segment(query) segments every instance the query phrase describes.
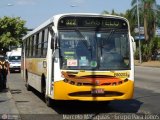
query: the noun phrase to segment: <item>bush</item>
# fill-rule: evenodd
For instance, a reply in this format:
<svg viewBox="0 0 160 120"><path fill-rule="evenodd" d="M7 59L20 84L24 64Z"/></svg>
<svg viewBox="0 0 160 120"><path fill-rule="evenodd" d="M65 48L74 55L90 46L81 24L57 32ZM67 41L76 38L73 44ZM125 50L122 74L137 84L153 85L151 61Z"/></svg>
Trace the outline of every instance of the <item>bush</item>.
<svg viewBox="0 0 160 120"><path fill-rule="evenodd" d="M149 41L142 41L141 44L141 49L142 57L142 61L145 61L154 60L154 58L157 52L159 51L160 53L160 38L156 37L153 38ZM138 47L135 53L135 59L139 59L139 47Z"/></svg>

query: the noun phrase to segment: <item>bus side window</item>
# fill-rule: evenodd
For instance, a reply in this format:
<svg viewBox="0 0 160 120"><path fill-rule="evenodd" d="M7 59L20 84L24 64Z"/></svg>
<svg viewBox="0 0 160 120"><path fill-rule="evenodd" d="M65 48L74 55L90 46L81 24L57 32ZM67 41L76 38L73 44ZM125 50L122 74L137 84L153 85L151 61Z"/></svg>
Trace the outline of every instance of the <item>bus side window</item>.
<svg viewBox="0 0 160 120"><path fill-rule="evenodd" d="M44 43L43 45L44 41L44 38L45 30L42 30L42 36L40 40L39 38L38 47L38 53L40 57L43 57L43 51Z"/></svg>
<svg viewBox="0 0 160 120"><path fill-rule="evenodd" d="M41 51L42 57L46 57L48 44L48 36L49 34L48 29L47 27L44 31L44 39L42 39L41 46L42 44Z"/></svg>
<svg viewBox="0 0 160 120"><path fill-rule="evenodd" d="M25 49L25 56L28 57L28 40L29 42L28 38L24 41Z"/></svg>
<svg viewBox="0 0 160 120"><path fill-rule="evenodd" d="M37 36L37 34L34 38L33 47L33 56L35 57L36 54L35 53L36 49L35 51L35 47Z"/></svg>
<svg viewBox="0 0 160 120"><path fill-rule="evenodd" d="M32 55L33 42L32 37L28 38L30 39L30 43L29 50L29 57L33 56Z"/></svg>
<svg viewBox="0 0 160 120"><path fill-rule="evenodd" d="M40 46L41 48L41 42L43 38L43 32L40 32L39 37L40 38L36 40L36 56L40 57L41 55L41 51Z"/></svg>

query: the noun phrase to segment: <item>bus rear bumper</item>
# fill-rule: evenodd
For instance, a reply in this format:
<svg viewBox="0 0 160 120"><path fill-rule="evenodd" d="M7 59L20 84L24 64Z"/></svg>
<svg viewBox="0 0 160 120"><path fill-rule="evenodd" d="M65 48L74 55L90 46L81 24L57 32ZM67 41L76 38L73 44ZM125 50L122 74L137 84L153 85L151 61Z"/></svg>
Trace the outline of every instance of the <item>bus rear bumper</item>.
<svg viewBox="0 0 160 120"><path fill-rule="evenodd" d="M80 86L72 85L63 81L59 81L54 83L54 94L53 99L58 100L71 100L88 101L104 101L121 100L125 100L132 99L133 95L134 87L134 82L130 80L128 80L128 81L120 85L114 86ZM97 90L100 92L101 92L102 89L104 93L95 93L91 92Z"/></svg>

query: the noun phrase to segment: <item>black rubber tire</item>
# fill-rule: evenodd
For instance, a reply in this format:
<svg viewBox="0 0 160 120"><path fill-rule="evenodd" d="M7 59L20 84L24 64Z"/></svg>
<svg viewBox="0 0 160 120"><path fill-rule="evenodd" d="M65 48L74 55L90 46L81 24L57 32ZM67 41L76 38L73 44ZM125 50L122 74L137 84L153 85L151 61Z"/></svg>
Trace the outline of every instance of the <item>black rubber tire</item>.
<svg viewBox="0 0 160 120"><path fill-rule="evenodd" d="M27 91L31 91L31 87L28 83L27 81L26 86Z"/></svg>
<svg viewBox="0 0 160 120"><path fill-rule="evenodd" d="M25 84L27 91L31 91L31 87L28 82L28 73L26 69L26 86Z"/></svg>
<svg viewBox="0 0 160 120"><path fill-rule="evenodd" d="M45 101L47 106L50 107L52 106L52 99L45 95Z"/></svg>

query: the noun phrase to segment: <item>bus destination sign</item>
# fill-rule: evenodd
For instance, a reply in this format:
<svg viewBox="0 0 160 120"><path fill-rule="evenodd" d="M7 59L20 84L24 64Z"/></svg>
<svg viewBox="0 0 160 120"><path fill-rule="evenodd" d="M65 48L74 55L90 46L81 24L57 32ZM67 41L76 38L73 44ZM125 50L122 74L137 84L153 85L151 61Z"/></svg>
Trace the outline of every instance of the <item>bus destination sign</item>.
<svg viewBox="0 0 160 120"><path fill-rule="evenodd" d="M58 26L61 27L94 27L109 28L115 28L126 29L128 28L127 25L126 21L122 20L123 19L113 18L108 18L92 17L65 17L61 19L60 20Z"/></svg>

